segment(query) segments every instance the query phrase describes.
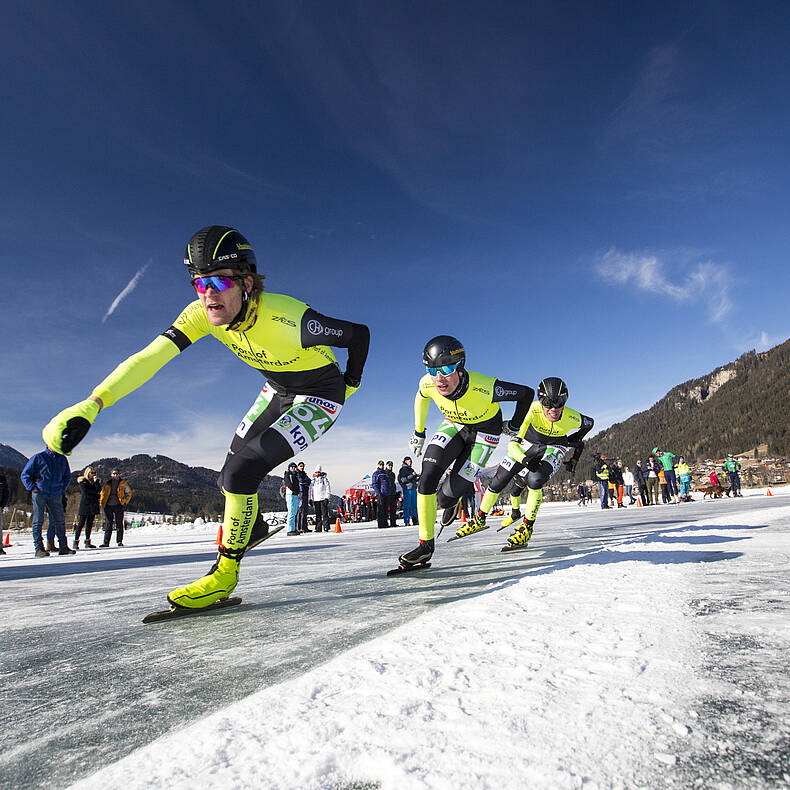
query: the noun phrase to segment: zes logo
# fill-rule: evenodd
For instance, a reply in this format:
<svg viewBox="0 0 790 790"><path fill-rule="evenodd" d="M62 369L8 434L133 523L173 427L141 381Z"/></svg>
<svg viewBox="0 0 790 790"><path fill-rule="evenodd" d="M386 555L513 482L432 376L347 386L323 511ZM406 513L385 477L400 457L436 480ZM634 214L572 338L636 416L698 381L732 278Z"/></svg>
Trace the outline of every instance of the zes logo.
<svg viewBox="0 0 790 790"><path fill-rule="evenodd" d="M235 247L239 250L252 250L252 246L248 244L241 244L237 243Z"/></svg>
<svg viewBox="0 0 790 790"><path fill-rule="evenodd" d="M271 320L277 322L287 325L291 327L295 327L296 323L283 316L273 315Z"/></svg>

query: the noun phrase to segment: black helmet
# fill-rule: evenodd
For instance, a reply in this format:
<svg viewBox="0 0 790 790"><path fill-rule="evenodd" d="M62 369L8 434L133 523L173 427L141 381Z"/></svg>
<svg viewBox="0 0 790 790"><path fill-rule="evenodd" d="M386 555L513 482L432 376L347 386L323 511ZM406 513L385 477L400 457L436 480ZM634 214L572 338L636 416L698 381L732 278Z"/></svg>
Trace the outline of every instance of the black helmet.
<svg viewBox="0 0 790 790"><path fill-rule="evenodd" d="M465 362L465 350L461 342L454 337L445 335L441 335L431 339L426 345L423 352L423 364L427 367L438 368L444 366L452 366L457 365L457 370L463 370Z"/></svg>
<svg viewBox="0 0 790 790"><path fill-rule="evenodd" d="M240 232L230 227L213 225L205 227L192 236L185 250L184 262L193 278L224 268L242 271L257 272L255 254L251 245Z"/></svg>
<svg viewBox="0 0 790 790"><path fill-rule="evenodd" d="M563 380L557 377L547 377L540 382L537 392L539 402L546 408L563 408L568 398L568 390L567 386Z"/></svg>

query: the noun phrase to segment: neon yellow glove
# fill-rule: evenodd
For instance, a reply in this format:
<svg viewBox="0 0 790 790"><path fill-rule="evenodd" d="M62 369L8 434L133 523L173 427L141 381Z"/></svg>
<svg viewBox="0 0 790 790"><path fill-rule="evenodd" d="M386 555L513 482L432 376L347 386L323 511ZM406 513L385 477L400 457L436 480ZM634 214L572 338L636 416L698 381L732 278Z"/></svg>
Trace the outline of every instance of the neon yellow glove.
<svg viewBox="0 0 790 790"><path fill-rule="evenodd" d="M345 398L347 401L349 397L356 392L360 388L357 386L351 386L346 383L345 392Z"/></svg>
<svg viewBox="0 0 790 790"><path fill-rule="evenodd" d="M99 404L91 399L86 399L62 411L50 420L41 432L44 442L55 452L66 455L70 455L75 446L84 438L100 410Z"/></svg>

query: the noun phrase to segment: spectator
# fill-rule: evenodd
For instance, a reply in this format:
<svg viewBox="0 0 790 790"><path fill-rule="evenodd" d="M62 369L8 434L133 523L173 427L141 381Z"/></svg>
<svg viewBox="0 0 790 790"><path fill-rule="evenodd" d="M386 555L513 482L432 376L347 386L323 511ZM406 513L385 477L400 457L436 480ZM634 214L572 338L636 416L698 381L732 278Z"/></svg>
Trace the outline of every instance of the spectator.
<svg viewBox="0 0 790 790"><path fill-rule="evenodd" d="M691 488L691 471L683 456L679 456L678 460L677 471L679 483L679 493L680 501L687 502L693 501L690 494Z"/></svg>
<svg viewBox="0 0 790 790"><path fill-rule="evenodd" d="M594 456L595 466L595 474L598 479L600 491L600 499L601 509L609 509L608 500L608 491L610 470L606 462L606 455L602 454Z"/></svg>
<svg viewBox="0 0 790 790"><path fill-rule="evenodd" d="M417 485L419 478L412 467L412 460L410 456L406 456L403 460L403 464L398 475L398 480L401 486L403 493L403 511L404 525L408 526L413 523L414 525L418 525L417 504Z"/></svg>
<svg viewBox="0 0 790 790"><path fill-rule="evenodd" d="M633 495L633 488L635 481L635 476L630 470L630 468L626 466L623 473L623 478L625 490L625 494L629 497L629 505L633 505L636 501Z"/></svg>
<svg viewBox="0 0 790 790"><path fill-rule="evenodd" d="M586 487L583 483L580 483L577 488L577 491L579 499L578 506L587 506L587 500L586 496L587 492Z"/></svg>
<svg viewBox="0 0 790 790"><path fill-rule="evenodd" d="M647 481L648 498L649 498L648 504L658 505L659 487L659 471L661 467L653 454L651 454L645 463L644 468Z"/></svg>
<svg viewBox="0 0 790 790"><path fill-rule="evenodd" d="M3 510L8 504L10 497L9 489L5 475L0 470L0 554L5 554L3 547Z"/></svg>
<svg viewBox="0 0 790 790"><path fill-rule="evenodd" d="M104 548L109 547L114 525L115 525L117 546L123 547L124 523L124 510L131 498L132 492L128 484L120 476L120 471L116 468L111 471L111 477L102 488L100 496L100 505L104 510L105 516L104 539L100 547Z"/></svg>
<svg viewBox="0 0 790 790"><path fill-rule="evenodd" d="M618 509L626 507L623 503L623 491L624 487L623 466L623 461L618 459L610 468L610 483L612 483L615 489L616 500Z"/></svg>
<svg viewBox="0 0 790 790"><path fill-rule="evenodd" d="M97 548L89 541L95 517L100 514L100 499L101 485L94 469L89 465L77 479L81 494L78 512L78 521L74 531L74 543L73 548L77 551L81 531L85 527L85 548Z"/></svg>
<svg viewBox="0 0 790 790"><path fill-rule="evenodd" d="M474 516L476 512L476 500L474 491L467 490L462 494L461 503L461 507L468 523Z"/></svg>
<svg viewBox="0 0 790 790"><path fill-rule="evenodd" d="M329 508L331 493L331 486L328 478L319 463L315 469L308 493L309 499L313 504L316 519L315 530L317 533L322 531L326 532L330 532Z"/></svg>
<svg viewBox="0 0 790 790"><path fill-rule="evenodd" d="M56 534L59 542L58 555L75 554L67 545L65 529L65 516L63 502L65 492L71 480L70 469L66 457L47 447L47 449L32 456L22 470L21 479L26 489L32 491L33 508L32 531L36 557L45 557L55 550L54 541ZM49 516L47 535L47 550L43 546L42 529L45 513Z"/></svg>
<svg viewBox="0 0 790 790"><path fill-rule="evenodd" d="M739 473L741 469L741 464L734 458L732 453L730 453L727 460L723 464L723 470L727 475L730 485L731 494L735 497L742 497L741 490L741 483Z"/></svg>
<svg viewBox="0 0 790 790"><path fill-rule="evenodd" d="M392 493L387 503L387 511L390 528L397 527L397 514L398 494L396 478L394 471L394 461L388 460L385 465L385 473L389 479Z"/></svg>
<svg viewBox="0 0 790 790"><path fill-rule="evenodd" d="M294 536L300 534L297 528L296 520L299 507L299 480L297 463L291 460L284 475L285 496L287 511L287 535Z"/></svg>
<svg viewBox="0 0 790 790"><path fill-rule="evenodd" d="M668 487L666 482L665 471L662 467L659 470L659 487L660 487L662 503L667 504L671 502L671 499L668 491Z"/></svg>
<svg viewBox="0 0 790 790"><path fill-rule="evenodd" d="M649 503L647 488L647 479L645 470L641 459L638 459L633 473L634 481L637 486L641 502L643 506L647 506Z"/></svg>
<svg viewBox="0 0 790 790"><path fill-rule="evenodd" d="M312 532L309 528L307 516L310 498L309 494L311 485L310 477L306 474L304 462L298 462L297 467L299 502L299 506L296 523L298 532L303 533Z"/></svg>
<svg viewBox="0 0 790 790"><path fill-rule="evenodd" d="M669 501L679 503L680 499L678 489L676 475L674 470L676 455L667 451L660 451L657 447L652 450L663 467L664 473L664 477L667 487L667 493L669 497Z"/></svg>
<svg viewBox="0 0 790 790"><path fill-rule="evenodd" d="M373 473L371 482L376 496L378 505L377 510L378 529L397 526L395 523L388 523L391 518L390 514L391 504L395 497L394 475L390 478L385 469L384 461L380 460L377 464L377 468Z"/></svg>

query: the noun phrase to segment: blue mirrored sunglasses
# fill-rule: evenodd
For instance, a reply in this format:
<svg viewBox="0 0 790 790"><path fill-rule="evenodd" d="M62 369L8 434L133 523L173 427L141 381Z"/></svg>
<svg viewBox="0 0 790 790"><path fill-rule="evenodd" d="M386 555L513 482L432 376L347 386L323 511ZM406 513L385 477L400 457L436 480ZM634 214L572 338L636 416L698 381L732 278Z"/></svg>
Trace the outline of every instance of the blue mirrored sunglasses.
<svg viewBox="0 0 790 790"><path fill-rule="evenodd" d="M193 286L199 294L204 294L210 288L216 291L223 291L231 288L236 280L244 279L237 275L233 276L217 275L212 276L196 277L191 281Z"/></svg>
<svg viewBox="0 0 790 790"><path fill-rule="evenodd" d="M434 376L440 373L445 376L449 375L455 371L461 363L458 362L453 364L434 367L426 366L426 369L429 375Z"/></svg>

